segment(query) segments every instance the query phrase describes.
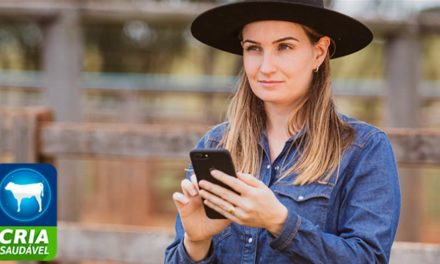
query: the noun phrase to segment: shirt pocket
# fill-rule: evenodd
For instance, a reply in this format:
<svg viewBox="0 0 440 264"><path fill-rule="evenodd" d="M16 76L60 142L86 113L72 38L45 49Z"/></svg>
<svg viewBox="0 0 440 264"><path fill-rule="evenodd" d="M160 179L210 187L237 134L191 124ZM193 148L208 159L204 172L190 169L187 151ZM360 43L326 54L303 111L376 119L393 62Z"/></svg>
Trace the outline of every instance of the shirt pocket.
<svg viewBox="0 0 440 264"><path fill-rule="evenodd" d="M302 217L305 218L321 228L323 230L325 226L326 218L328 213L330 197L334 186L329 184L323 184L315 183L302 186L294 185L291 183L285 183L281 182L272 186L272 189L282 203L290 210L292 210Z"/></svg>
<svg viewBox="0 0 440 264"><path fill-rule="evenodd" d="M215 254L217 255L218 260L221 260L229 258L232 259L236 258L237 253L233 250L238 246L234 240L235 240L233 235L232 237L232 229L230 224L228 227L227 227L221 232L213 237L213 241L215 250ZM220 261L221 264L224 261Z"/></svg>
<svg viewBox="0 0 440 264"><path fill-rule="evenodd" d="M213 242L215 243L216 247L218 246L225 240L229 237L230 237L232 233L231 226L230 224L229 226L228 226L218 234L213 237Z"/></svg>

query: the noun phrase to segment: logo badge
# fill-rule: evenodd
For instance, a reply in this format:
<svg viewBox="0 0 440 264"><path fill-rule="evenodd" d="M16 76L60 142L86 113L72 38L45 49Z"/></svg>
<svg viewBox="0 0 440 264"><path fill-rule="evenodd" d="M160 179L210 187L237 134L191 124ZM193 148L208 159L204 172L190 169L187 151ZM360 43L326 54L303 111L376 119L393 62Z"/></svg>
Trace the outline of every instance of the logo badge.
<svg viewBox="0 0 440 264"><path fill-rule="evenodd" d="M57 215L56 211L57 207L56 202L56 170L51 164L0 164L0 260L50 260L55 258L57 249Z"/></svg>

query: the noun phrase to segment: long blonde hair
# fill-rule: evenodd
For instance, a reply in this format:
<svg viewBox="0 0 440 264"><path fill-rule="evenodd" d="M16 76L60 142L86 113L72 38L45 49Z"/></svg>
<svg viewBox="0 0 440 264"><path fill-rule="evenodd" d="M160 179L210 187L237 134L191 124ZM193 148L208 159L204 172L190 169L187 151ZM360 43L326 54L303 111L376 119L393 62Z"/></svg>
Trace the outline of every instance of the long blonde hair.
<svg viewBox="0 0 440 264"><path fill-rule="evenodd" d="M327 56L317 72L313 74L312 83L306 95L302 98L298 108L293 111L289 119L288 131L291 136L303 128L304 132L298 140L298 158L295 164L289 168L283 168L282 178L296 172L298 175L293 184L300 185L326 181L337 168L341 160L343 151L353 140L355 131L338 117L332 97L329 78L330 72L330 56L327 52ZM225 148L229 150L238 170L253 175L259 175L262 158L262 151L259 146L259 141L266 124L266 115L263 101L253 93L245 73L242 70L237 91L231 101L227 114L229 126L220 144ZM323 36L309 28L304 26L303 27L311 43L315 43Z"/></svg>

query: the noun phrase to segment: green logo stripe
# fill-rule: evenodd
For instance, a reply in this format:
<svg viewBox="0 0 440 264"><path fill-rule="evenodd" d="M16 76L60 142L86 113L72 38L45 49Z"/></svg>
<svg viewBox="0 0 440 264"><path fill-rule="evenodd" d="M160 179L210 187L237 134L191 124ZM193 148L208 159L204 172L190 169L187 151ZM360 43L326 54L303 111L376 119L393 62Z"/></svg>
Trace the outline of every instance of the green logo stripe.
<svg viewBox="0 0 440 264"><path fill-rule="evenodd" d="M54 259L57 254L57 226L0 226L0 260L33 260L46 261Z"/></svg>

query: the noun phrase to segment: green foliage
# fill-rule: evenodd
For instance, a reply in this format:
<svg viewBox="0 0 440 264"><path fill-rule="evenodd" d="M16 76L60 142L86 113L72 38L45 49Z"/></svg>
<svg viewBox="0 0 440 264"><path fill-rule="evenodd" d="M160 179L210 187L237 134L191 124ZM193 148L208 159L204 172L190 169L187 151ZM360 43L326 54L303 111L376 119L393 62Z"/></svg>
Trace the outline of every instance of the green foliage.
<svg viewBox="0 0 440 264"><path fill-rule="evenodd" d="M141 72L156 73L168 73L173 63L174 59L180 55L186 45L183 33L185 29L185 25L148 24L140 21L132 21L125 24L92 24L84 27L84 32L87 48L86 53L91 58L85 57L84 71L113 72L128 72L137 73ZM137 23L137 28L130 29L130 23ZM95 53L99 53L97 57Z"/></svg>
<svg viewBox="0 0 440 264"><path fill-rule="evenodd" d="M42 55L40 51L42 39L42 31L35 23L29 22L3 22L0 26L0 69L29 70L37 70L40 68Z"/></svg>
<svg viewBox="0 0 440 264"><path fill-rule="evenodd" d="M421 48L422 54L422 79L429 80L440 80L440 53L438 52L440 49L440 35L426 35L422 40Z"/></svg>
<svg viewBox="0 0 440 264"><path fill-rule="evenodd" d="M351 79L382 79L384 70L383 46L383 42L375 41L366 48L358 52L351 55L333 60L331 60L332 74L332 78Z"/></svg>

